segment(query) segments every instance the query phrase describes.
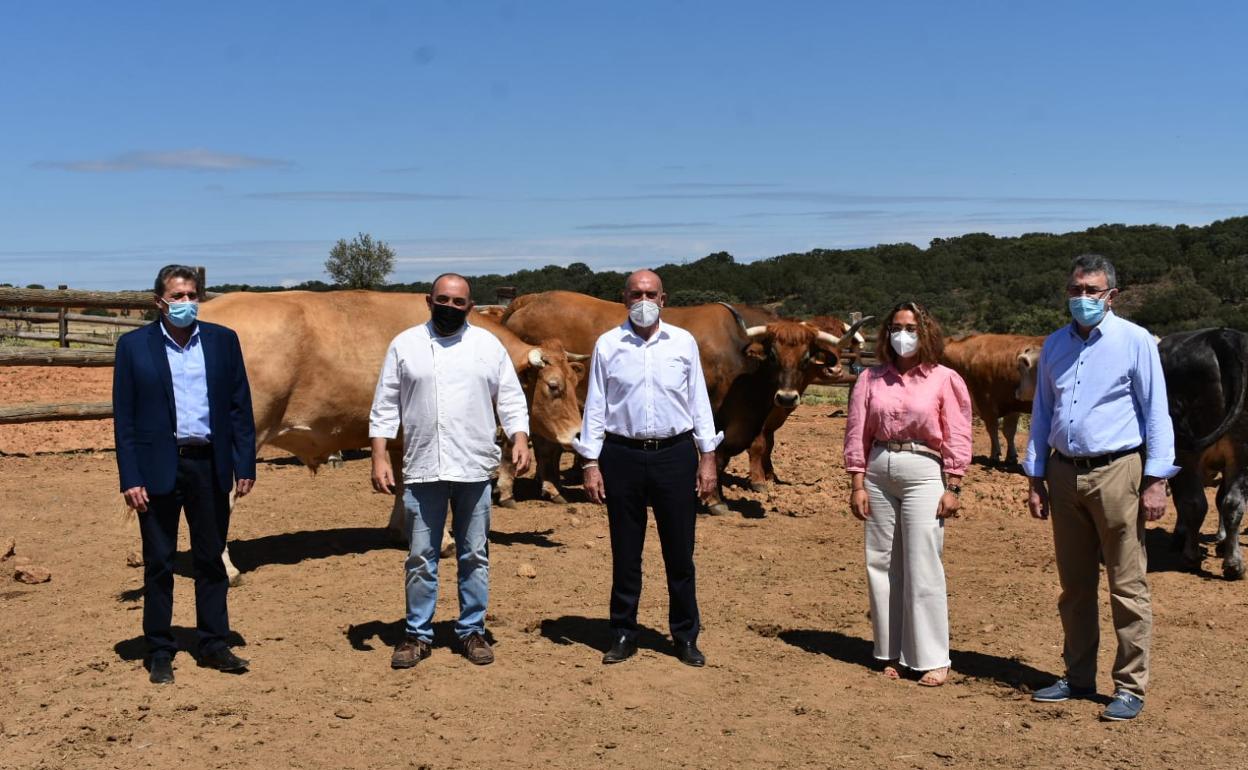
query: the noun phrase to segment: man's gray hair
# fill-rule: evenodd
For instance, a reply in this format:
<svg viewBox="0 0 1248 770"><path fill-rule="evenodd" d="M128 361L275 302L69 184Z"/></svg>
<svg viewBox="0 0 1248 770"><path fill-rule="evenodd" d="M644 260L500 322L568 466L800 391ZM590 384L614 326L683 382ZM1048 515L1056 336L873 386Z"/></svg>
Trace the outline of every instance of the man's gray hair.
<svg viewBox="0 0 1248 770"><path fill-rule="evenodd" d="M1077 256L1072 260L1070 274L1072 275L1077 272L1088 274L1093 273L1105 273L1108 289L1117 289L1116 270L1111 261L1102 255L1089 253Z"/></svg>

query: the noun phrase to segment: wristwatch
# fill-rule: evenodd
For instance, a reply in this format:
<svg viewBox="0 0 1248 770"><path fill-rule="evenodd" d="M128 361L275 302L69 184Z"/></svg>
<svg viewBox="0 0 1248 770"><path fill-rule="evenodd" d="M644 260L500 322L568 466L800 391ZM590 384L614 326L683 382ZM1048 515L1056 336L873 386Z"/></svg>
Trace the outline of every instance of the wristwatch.
<svg viewBox="0 0 1248 770"><path fill-rule="evenodd" d="M959 485L951 484L946 484L945 490L954 494L959 497L962 487Z"/></svg>

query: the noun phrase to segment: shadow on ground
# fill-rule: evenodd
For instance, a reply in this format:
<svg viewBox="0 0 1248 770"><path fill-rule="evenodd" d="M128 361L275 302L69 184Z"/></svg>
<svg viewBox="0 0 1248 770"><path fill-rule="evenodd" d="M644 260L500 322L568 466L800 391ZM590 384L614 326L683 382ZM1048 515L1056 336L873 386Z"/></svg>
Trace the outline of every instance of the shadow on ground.
<svg viewBox="0 0 1248 770"><path fill-rule="evenodd" d="M1032 690L1049 685L1057 679L1059 675L1037 669L1018 660L975 651L951 650L952 670L969 677L992 680L1016 689ZM868 668L876 668L880 663L873 657L873 645L871 641L833 631L794 629L779 632L776 636L786 643L808 652L825 655L843 662Z"/></svg>

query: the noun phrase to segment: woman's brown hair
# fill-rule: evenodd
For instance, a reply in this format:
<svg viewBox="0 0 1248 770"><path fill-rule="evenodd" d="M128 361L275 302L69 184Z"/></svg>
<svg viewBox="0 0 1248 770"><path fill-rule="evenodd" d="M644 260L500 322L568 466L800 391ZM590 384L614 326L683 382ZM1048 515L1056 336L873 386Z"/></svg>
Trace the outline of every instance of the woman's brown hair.
<svg viewBox="0 0 1248 770"><path fill-rule="evenodd" d="M937 364L944 348L942 331L938 321L927 310L922 304L914 301L903 301L894 306L885 319L878 334L876 348L876 357L878 361L891 363L895 366L898 358L891 345L889 329L896 314L901 311L908 310L914 314L916 321L918 341L917 357L921 364Z"/></svg>

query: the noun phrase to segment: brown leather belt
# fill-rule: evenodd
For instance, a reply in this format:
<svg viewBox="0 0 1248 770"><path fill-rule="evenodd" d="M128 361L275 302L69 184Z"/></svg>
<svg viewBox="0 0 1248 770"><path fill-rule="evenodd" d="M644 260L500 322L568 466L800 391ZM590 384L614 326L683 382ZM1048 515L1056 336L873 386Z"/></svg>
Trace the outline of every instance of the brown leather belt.
<svg viewBox="0 0 1248 770"><path fill-rule="evenodd" d="M1102 467L1126 456L1140 453L1141 446L1129 449L1088 457L1070 457L1056 450L1053 451L1053 456L1058 459L1074 466L1079 469L1088 470Z"/></svg>
<svg viewBox="0 0 1248 770"><path fill-rule="evenodd" d="M885 448L889 451L898 452L902 451L925 455L943 462L943 458L940 453L921 442L913 441L884 441L878 440L874 442L874 446Z"/></svg>

